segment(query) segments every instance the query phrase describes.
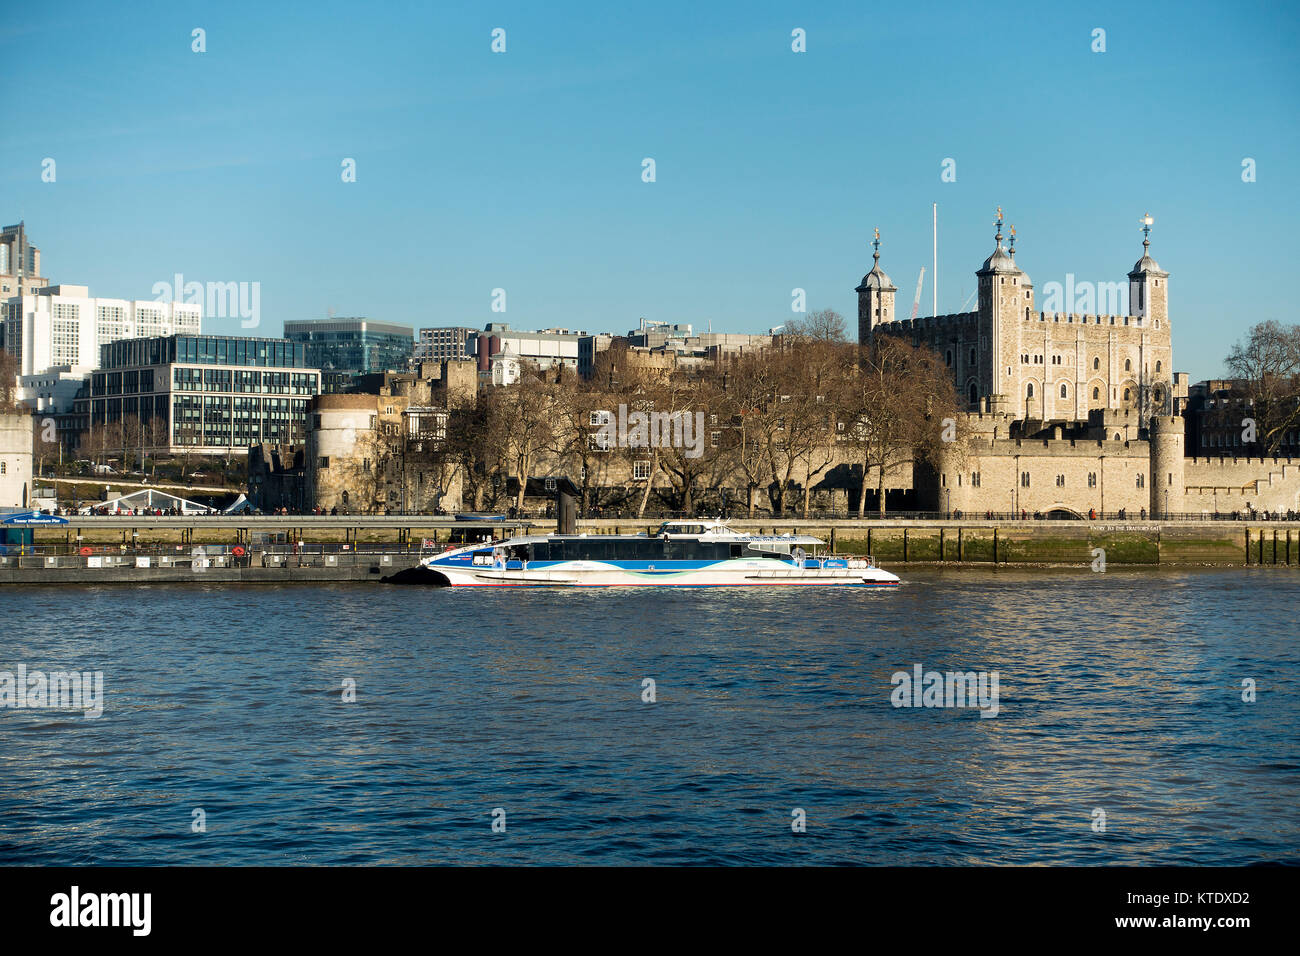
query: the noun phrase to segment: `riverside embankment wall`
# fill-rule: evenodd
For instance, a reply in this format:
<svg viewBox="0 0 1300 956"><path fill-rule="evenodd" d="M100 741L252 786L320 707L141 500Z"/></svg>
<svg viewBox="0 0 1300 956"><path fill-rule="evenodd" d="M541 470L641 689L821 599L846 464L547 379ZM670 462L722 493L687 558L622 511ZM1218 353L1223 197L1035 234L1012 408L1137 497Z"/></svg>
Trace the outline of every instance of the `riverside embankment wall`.
<svg viewBox="0 0 1300 956"><path fill-rule="evenodd" d="M0 583L278 583L294 581L373 581L415 565L423 554L446 547L450 529L464 527L412 516L400 518L78 518L75 525L37 529L33 550L0 556ZM1092 565L1103 551L1107 565L1224 566L1300 566L1300 522L1220 521L1135 522L916 520L779 520L731 521L736 530L770 534L802 533L820 537L837 553L871 555L886 567L911 564L996 565ZM579 531L590 534L647 532L657 526L657 521L612 519L579 521ZM250 543L258 531L281 536L291 544L264 550ZM193 551L202 545L207 566L194 567ZM357 541L385 537L390 545L358 545ZM539 525L532 533L550 530Z"/></svg>

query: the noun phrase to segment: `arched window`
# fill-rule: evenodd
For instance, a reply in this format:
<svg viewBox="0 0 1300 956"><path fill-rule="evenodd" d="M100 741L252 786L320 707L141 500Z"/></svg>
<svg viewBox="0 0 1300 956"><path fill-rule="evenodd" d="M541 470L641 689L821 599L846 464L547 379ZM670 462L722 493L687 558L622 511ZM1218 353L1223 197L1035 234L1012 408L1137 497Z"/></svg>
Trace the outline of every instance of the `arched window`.
<svg viewBox="0 0 1300 956"><path fill-rule="evenodd" d="M1123 397L1125 401L1130 401L1130 390L1126 388L1123 393Z"/></svg>
<svg viewBox="0 0 1300 956"><path fill-rule="evenodd" d="M1099 388L1094 387L1092 395L1093 400L1099 400Z"/></svg>
<svg viewBox="0 0 1300 956"><path fill-rule="evenodd" d="M976 352L975 348L971 348L969 352L969 364L973 366L976 362Z"/></svg>
<svg viewBox="0 0 1300 956"><path fill-rule="evenodd" d="M1158 375L1162 369L1162 362L1157 360L1155 370Z"/></svg>
<svg viewBox="0 0 1300 956"><path fill-rule="evenodd" d="M1094 370L1098 370L1100 363L1099 358L1095 357L1094 359L1093 366Z"/></svg>
<svg viewBox="0 0 1300 956"><path fill-rule="evenodd" d="M1034 387L1032 382L1027 385L1027 397L1032 398L1034 394Z"/></svg>
<svg viewBox="0 0 1300 956"><path fill-rule="evenodd" d="M1063 399L1067 398L1067 387L1064 383L1060 387L1060 397Z"/></svg>
<svg viewBox="0 0 1300 956"><path fill-rule="evenodd" d="M952 357L952 351L948 350L945 354L945 358L946 366L950 368L952 365L953 360Z"/></svg>
<svg viewBox="0 0 1300 956"><path fill-rule="evenodd" d="M969 400L972 405L978 401L977 384L973 382L969 386Z"/></svg>
<svg viewBox="0 0 1300 956"><path fill-rule="evenodd" d="M1125 371L1131 371L1131 360L1125 359Z"/></svg>

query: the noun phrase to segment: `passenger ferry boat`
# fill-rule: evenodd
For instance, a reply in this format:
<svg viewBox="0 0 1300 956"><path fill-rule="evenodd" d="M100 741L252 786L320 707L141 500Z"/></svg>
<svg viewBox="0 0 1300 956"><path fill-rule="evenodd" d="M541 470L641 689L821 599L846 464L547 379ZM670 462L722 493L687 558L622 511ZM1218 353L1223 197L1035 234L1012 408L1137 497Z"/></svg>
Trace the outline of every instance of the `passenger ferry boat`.
<svg viewBox="0 0 1300 956"><path fill-rule="evenodd" d="M890 587L900 584L898 576L877 567L870 558L819 555L817 549L825 544L818 538L801 535L754 535L733 531L720 521L664 521L654 535L527 535L451 549L422 560L419 567L434 575L435 583L455 586L500 587L557 586L594 587L623 586L723 586L822 585Z"/></svg>

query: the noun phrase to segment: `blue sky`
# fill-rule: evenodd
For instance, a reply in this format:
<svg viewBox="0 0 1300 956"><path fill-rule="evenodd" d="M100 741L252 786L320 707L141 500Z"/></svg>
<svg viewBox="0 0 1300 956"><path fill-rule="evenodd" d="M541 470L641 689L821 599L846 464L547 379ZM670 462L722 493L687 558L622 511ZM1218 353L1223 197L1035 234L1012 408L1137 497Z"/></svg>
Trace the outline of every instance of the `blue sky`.
<svg viewBox="0 0 1300 956"><path fill-rule="evenodd" d="M728 331L763 331L790 318L791 289L806 288L809 309L832 308L852 320L873 226L882 229L882 264L899 288L899 314L908 314L919 268L931 260L930 202L940 203L939 312L957 311L974 289L974 272L991 250L993 209L1000 204L1019 233L1017 259L1041 292L1048 281L1120 282L1141 253L1140 216L1155 217L1152 252L1170 277L1176 367L1198 379L1219 374L1226 349L1259 319L1298 320L1290 300L1300 208L1300 18L1284 4L1119 3L1111 4L754 3L518 4L342 3L102 4L22 4L0 26L9 97L0 133L0 219L26 221L51 280L89 285L93 295L140 298L179 271L189 280L261 282L262 334L280 335L283 320L354 314L419 326L509 322L518 329L556 326L624 332L642 316ZM235 318L205 321L206 331L248 334ZM507 53L491 53L491 30L505 28ZM192 28L206 30L207 53L191 53ZM357 160L357 182L340 181L343 158ZM491 312L492 289L506 289L506 314ZM41 182L43 158L57 160L57 182ZM791 52L793 28L806 30L807 53ZM956 183L939 181L944 158L956 160ZM642 158L655 159L657 182L642 183ZM1091 52L1093 28L1106 30L1106 53ZM1256 160L1257 182L1241 182L1245 157ZM930 312L929 268L920 314Z"/></svg>

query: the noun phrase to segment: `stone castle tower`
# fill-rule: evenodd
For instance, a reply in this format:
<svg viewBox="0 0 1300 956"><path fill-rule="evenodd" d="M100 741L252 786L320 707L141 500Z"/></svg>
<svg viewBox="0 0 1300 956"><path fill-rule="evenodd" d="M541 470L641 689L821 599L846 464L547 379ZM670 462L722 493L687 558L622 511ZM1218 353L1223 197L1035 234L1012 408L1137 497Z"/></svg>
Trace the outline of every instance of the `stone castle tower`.
<svg viewBox="0 0 1300 956"><path fill-rule="evenodd" d="M1135 315L1147 317L1168 327L1167 284L1169 273L1162 271L1149 254L1150 241L1149 236L1152 220L1149 215L1143 218L1144 254L1129 274L1130 311Z"/></svg>
<svg viewBox="0 0 1300 956"><path fill-rule="evenodd" d="M1158 415L1151 418L1149 426L1150 462L1150 514L1155 517L1184 511L1185 491L1184 423L1182 416Z"/></svg>
<svg viewBox="0 0 1300 956"><path fill-rule="evenodd" d="M902 319L895 314L894 288L880 267L878 233L873 267L858 288L859 342L865 345L881 334L897 335L934 349L951 371L956 389L971 412L990 409L995 401L1022 424L1021 434L1044 432L1055 426L1083 427L1098 413L1134 409L1144 424L1151 415L1177 412L1168 308L1168 276L1149 255L1150 216L1143 218L1144 254L1128 274L1130 303L1123 309L1121 282L1075 283L1072 275L1046 286L1048 301L1060 294L1066 305L1086 312L1036 312L1035 285L1017 263L1015 226L1004 246L1002 210L998 207L994 250L977 272L978 308L970 313ZM1096 309L1107 301L1120 306L1113 315Z"/></svg>
<svg viewBox="0 0 1300 956"><path fill-rule="evenodd" d="M1187 510L1183 425L1178 399L1186 395L1186 376L1173 374L1167 274L1150 256L1150 216L1143 217L1143 255L1128 274L1130 300L1125 308L1122 282L1075 284L1073 274L1043 287L1047 302L1062 301L1079 312L1036 312L1035 285L1017 263L1015 226L1005 238L1002 208L997 209L995 248L977 272L978 307L972 312L910 319L895 315L894 288L880 267L877 231L873 266L858 288L860 344L883 334L932 349L944 362L967 409L962 426L969 440L913 475L919 506L927 510L1069 512L1082 517L1090 512L1179 513ZM1116 303L1112 315L1102 303Z"/></svg>
<svg viewBox="0 0 1300 956"><path fill-rule="evenodd" d="M995 249L977 273L981 336L988 344L985 361L978 363L975 372L979 394L1017 395L1017 382L1010 380L1018 359L1014 354L1017 344L1018 319L1032 312L1033 287L1029 277L1015 264L1015 234L1012 226L1009 252L1003 250L1003 216L999 206L996 224ZM1042 395L1027 395L1025 411L1025 418L1041 417ZM1003 367L1008 369L1006 374L1000 374Z"/></svg>
<svg viewBox="0 0 1300 956"><path fill-rule="evenodd" d="M865 344L871 341L875 328L883 323L892 322L895 316L895 294L897 290L879 265L879 229L874 232L873 266L856 289L858 296L859 343Z"/></svg>

